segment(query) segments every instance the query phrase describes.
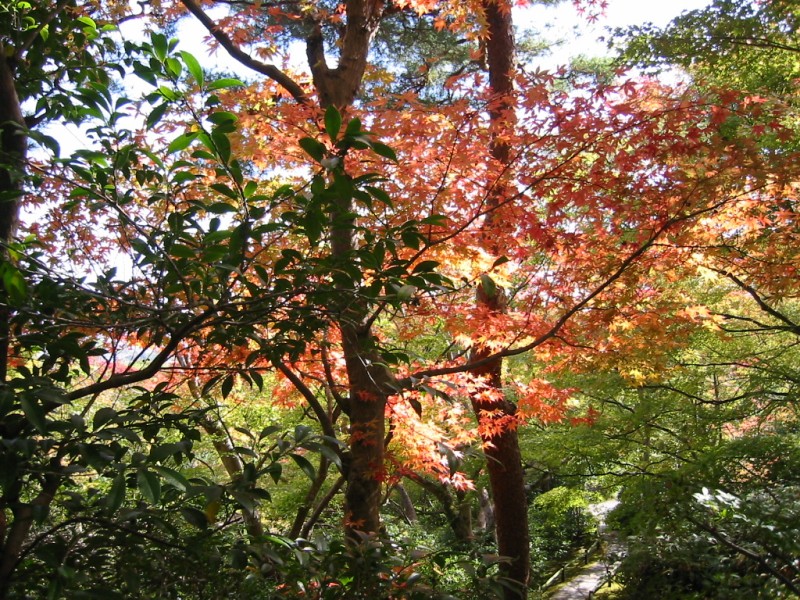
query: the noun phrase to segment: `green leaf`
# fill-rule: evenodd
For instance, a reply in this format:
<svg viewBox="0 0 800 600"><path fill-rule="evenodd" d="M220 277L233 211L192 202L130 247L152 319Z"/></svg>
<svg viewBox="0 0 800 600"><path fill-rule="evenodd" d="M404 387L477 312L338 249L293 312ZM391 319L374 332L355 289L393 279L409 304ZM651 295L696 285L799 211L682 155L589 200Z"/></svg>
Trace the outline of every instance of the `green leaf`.
<svg viewBox="0 0 800 600"><path fill-rule="evenodd" d="M205 208L209 213L216 214L223 214L231 212L236 212L237 208L229 203L221 202L215 202Z"/></svg>
<svg viewBox="0 0 800 600"><path fill-rule="evenodd" d="M238 121L238 117L233 113L226 111L217 111L208 116L208 120L212 123L216 125L222 125L226 123L230 123L232 124Z"/></svg>
<svg viewBox="0 0 800 600"><path fill-rule="evenodd" d="M493 262L492 268L494 268L510 261L510 259L506 256L502 256L497 259Z"/></svg>
<svg viewBox="0 0 800 600"><path fill-rule="evenodd" d="M190 524L201 529L207 529L209 522L204 512L196 508L190 507L185 507L180 509L181 514L186 521Z"/></svg>
<svg viewBox="0 0 800 600"><path fill-rule="evenodd" d="M332 105L327 108L325 115L325 128L327 133L331 140L335 142L341 129L342 121L342 116L335 106Z"/></svg>
<svg viewBox="0 0 800 600"><path fill-rule="evenodd" d="M229 374L223 381L221 387L221 393L224 399L229 395L233 388L234 382L234 376Z"/></svg>
<svg viewBox="0 0 800 600"><path fill-rule="evenodd" d="M345 134L347 136L354 136L360 134L362 125L360 118L355 118L348 122Z"/></svg>
<svg viewBox="0 0 800 600"><path fill-rule="evenodd" d="M239 197L237 193L224 183L216 183L209 186L210 188L231 199L238 201Z"/></svg>
<svg viewBox="0 0 800 600"><path fill-rule="evenodd" d="M46 433L47 427L45 419L45 412L42 406L28 397L24 397L19 401L24 414L30 423L42 434Z"/></svg>
<svg viewBox="0 0 800 600"><path fill-rule="evenodd" d="M188 480L179 472L173 469L161 466L155 466L154 469L171 485L182 492L186 492L191 486Z"/></svg>
<svg viewBox="0 0 800 600"><path fill-rule="evenodd" d="M103 407L98 410L95 414L93 418L93 428L96 430L117 417L117 411L109 407Z"/></svg>
<svg viewBox="0 0 800 600"><path fill-rule="evenodd" d="M137 484L142 495L148 502L154 505L158 504L160 500L161 490L161 484L160 479L156 473L143 469L138 471L137 476Z"/></svg>
<svg viewBox="0 0 800 600"><path fill-rule="evenodd" d="M169 255L179 258L193 258L196 256L196 252L193 248L180 244L172 244L169 249Z"/></svg>
<svg viewBox="0 0 800 600"><path fill-rule="evenodd" d="M165 102L153 108L149 114L146 119L146 125L148 129L152 127L159 122L166 112L169 107L169 103Z"/></svg>
<svg viewBox="0 0 800 600"><path fill-rule="evenodd" d="M77 18L77 22L81 23L85 27L92 29L97 29L96 22L88 16L82 16Z"/></svg>
<svg viewBox="0 0 800 600"><path fill-rule="evenodd" d="M243 87L244 83L238 79L232 78L221 78L210 83L207 89L212 91L222 89L236 87Z"/></svg>
<svg viewBox="0 0 800 600"><path fill-rule="evenodd" d="M419 250L420 246L421 238L420 234L416 231L406 229L401 232L401 238L403 242L406 246L415 250Z"/></svg>
<svg viewBox="0 0 800 600"><path fill-rule="evenodd" d="M295 443L300 443L304 439L308 437L311 432L311 428L305 425L299 424L295 426L294 435Z"/></svg>
<svg viewBox="0 0 800 600"><path fill-rule="evenodd" d="M196 58L191 54L185 51L181 51L180 54L190 74L195 80L200 88L202 88L204 84L204 73L202 68Z"/></svg>
<svg viewBox="0 0 800 600"><path fill-rule="evenodd" d="M217 129L212 132L211 136L213 140L216 152L223 163L227 164L231 157L231 145L229 139L225 133Z"/></svg>
<svg viewBox="0 0 800 600"><path fill-rule="evenodd" d="M392 209L393 204L389 195L387 192L380 188L375 187L371 186L365 186L365 189L377 200L385 204Z"/></svg>
<svg viewBox="0 0 800 600"><path fill-rule="evenodd" d="M489 275L483 274L480 278L480 283L481 287L485 293L488 298L494 298L497 293L497 288L495 283Z"/></svg>
<svg viewBox="0 0 800 600"><path fill-rule="evenodd" d="M164 62L166 58L168 50L168 43L165 35L158 33L153 33L151 36L151 40L153 47L153 51L155 56L160 62Z"/></svg>
<svg viewBox="0 0 800 600"><path fill-rule="evenodd" d="M372 147L375 153L392 161L397 163L398 159L394 150L390 147L382 143L378 142L373 142Z"/></svg>
<svg viewBox="0 0 800 600"><path fill-rule="evenodd" d="M319 452L340 469L342 468L341 458L337 452L329 446L325 445L321 445L319 448Z"/></svg>
<svg viewBox="0 0 800 600"><path fill-rule="evenodd" d="M24 303L28 295L26 282L21 272L15 267L9 263L2 264L2 281L10 303L15 306L19 306Z"/></svg>
<svg viewBox="0 0 800 600"><path fill-rule="evenodd" d="M438 267L440 263L434 260L425 260L427 261L422 261L416 265L413 270L413 273L426 272L434 271Z"/></svg>
<svg viewBox="0 0 800 600"><path fill-rule="evenodd" d="M316 473L314 468L312 464L304 457L295 453L290 455L294 461L307 476L313 481L315 478Z"/></svg>
<svg viewBox="0 0 800 600"><path fill-rule="evenodd" d="M105 504L111 513L115 513L121 506L124 501L126 492L126 482L124 472L120 472L115 477L108 494L105 499Z"/></svg>
<svg viewBox="0 0 800 600"><path fill-rule="evenodd" d="M183 65L176 58L168 57L165 62L165 66L169 74L175 78L180 77L183 67Z"/></svg>
<svg viewBox="0 0 800 600"><path fill-rule="evenodd" d="M309 137L301 138L298 143L305 152L315 160L319 162L323 160L327 152L326 147L318 141Z"/></svg>
<svg viewBox="0 0 800 600"><path fill-rule="evenodd" d="M168 145L167 152L170 154L184 150L197 138L197 132L188 132L178 136Z"/></svg>

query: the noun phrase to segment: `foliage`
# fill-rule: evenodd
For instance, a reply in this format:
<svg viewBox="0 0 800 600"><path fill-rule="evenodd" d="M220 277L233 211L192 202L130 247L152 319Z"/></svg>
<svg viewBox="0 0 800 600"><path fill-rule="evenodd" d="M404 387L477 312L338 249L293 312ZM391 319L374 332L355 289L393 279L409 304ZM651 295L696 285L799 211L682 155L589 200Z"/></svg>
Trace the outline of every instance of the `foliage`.
<svg viewBox="0 0 800 600"><path fill-rule="evenodd" d="M625 33L629 43L625 49L625 58L638 64L660 65L679 64L718 84L735 84L736 88L752 91L764 91L791 96L796 88L794 81L798 77L797 53L800 49L797 36L798 15L796 3L782 0L760 3L732 0L716 0L707 7L690 11L678 17L662 30L650 25L632 28Z"/></svg>
<svg viewBox="0 0 800 600"><path fill-rule="evenodd" d="M571 549L590 541L592 534L596 529L595 519L588 512L587 492L562 486L553 489L537 496L532 503L530 519L532 526L534 545L547 562L565 557Z"/></svg>
<svg viewBox="0 0 800 600"><path fill-rule="evenodd" d="M2 43L17 52L5 62L34 127L48 120L81 123L88 144L64 155L40 129L23 132L42 146L14 175L24 183L24 215L15 239L3 240L2 307L8 376L0 384L0 544L0 596L255 597L272 594L318 597L520 597L503 575L514 561L476 543L471 518L475 473L487 469L494 490L518 489L517 506L525 504L522 473L484 460L530 421L568 441L534 457L574 473L636 474L622 495L628 528L644 540L667 522L670 542L693 552L698 528L737 555L758 560L724 576L784 574L795 548L784 532L794 516L793 452L796 426L790 407L796 396L796 222L797 162L782 98L759 100L737 93L605 77L597 79L520 73L507 99L484 86L476 55L499 8L482 2L409 3L392 11L358 0L339 5L236 5L216 24L196 1L161 2L134 16L128 2L3 3ZM434 490L448 521L458 512L463 550L421 549L385 535L386 495L403 477ZM163 33L185 9L206 26L216 43L267 81L212 78L193 55ZM550 554L586 533L581 494L560 487L533 502ZM260 60L286 53L295 39L305 42L310 64L302 77ZM425 32L424 42L405 49L370 42L399 29ZM115 25L136 17L154 29L144 41L121 40ZM417 86L408 67L428 66L433 87ZM287 497L301 499L294 515L284 515ZM396 87L401 94L386 98L374 91ZM773 486L775 502L756 502ZM677 483L652 489L653 478ZM671 507L657 518L645 509Z"/></svg>

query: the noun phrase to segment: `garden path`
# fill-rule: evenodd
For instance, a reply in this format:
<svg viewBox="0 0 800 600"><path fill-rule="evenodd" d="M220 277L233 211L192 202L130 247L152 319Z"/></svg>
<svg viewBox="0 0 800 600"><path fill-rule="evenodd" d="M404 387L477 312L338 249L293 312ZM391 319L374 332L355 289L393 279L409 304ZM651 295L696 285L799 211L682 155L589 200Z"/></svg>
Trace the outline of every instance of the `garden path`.
<svg viewBox="0 0 800 600"><path fill-rule="evenodd" d="M591 505L589 509L599 521L598 530L600 537L605 543L605 550L599 560L588 564L574 577L556 589L553 594L548 596L548 600L584 600L591 598L592 594L614 569L616 565L624 554L625 550L624 544L619 541L614 533L606 530L605 516L619 503L615 498L601 503Z"/></svg>

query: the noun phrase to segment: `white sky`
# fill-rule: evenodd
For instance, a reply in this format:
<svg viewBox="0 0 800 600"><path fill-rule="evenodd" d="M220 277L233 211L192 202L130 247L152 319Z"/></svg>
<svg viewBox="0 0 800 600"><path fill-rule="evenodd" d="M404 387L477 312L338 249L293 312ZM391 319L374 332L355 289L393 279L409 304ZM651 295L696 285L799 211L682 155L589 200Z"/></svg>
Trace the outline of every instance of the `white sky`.
<svg viewBox="0 0 800 600"><path fill-rule="evenodd" d="M582 54L589 56L601 56L608 53L606 43L598 41L611 28L652 22L658 25L663 25L682 12L704 7L709 4L711 0L608 0L608 6L604 13L596 22L590 23L585 16L579 15L571 0L563 0L557 7L537 5L515 12L515 24L521 28L532 28L539 31L547 40L564 42L554 49L551 55L541 66L548 68L568 63L570 57ZM206 30L193 19L186 19L179 27L180 48L194 54L206 68L213 68L231 71L244 78L253 77L253 73L242 66L221 50L210 57L202 43ZM298 43L296 60L301 68L305 66L305 47Z"/></svg>
<svg viewBox="0 0 800 600"><path fill-rule="evenodd" d="M546 39L564 42L553 50L552 60L553 64L566 64L570 57L579 55L598 56L608 54L607 44L597 40L607 35L609 29L651 22L660 26L666 25L669 21L683 12L705 7L710 4L710 0L666 0L658 1L636 0L608 0L608 7L596 22L589 22L585 16L580 15L571 1L567 0L556 6L534 6L519 12L515 17L516 24L523 28L532 28L540 32Z"/></svg>

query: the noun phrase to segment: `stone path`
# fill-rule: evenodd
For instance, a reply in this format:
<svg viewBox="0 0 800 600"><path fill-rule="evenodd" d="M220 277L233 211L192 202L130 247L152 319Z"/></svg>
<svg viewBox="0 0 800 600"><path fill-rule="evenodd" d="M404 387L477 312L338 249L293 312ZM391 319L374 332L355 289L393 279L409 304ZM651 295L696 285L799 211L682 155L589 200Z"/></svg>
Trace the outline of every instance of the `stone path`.
<svg viewBox="0 0 800 600"><path fill-rule="evenodd" d="M606 578L609 572L614 569L616 563L625 551L623 544L618 541L614 535L605 531L605 516L618 504L618 500L614 499L590 506L590 510L599 521L599 535L606 543L604 555L601 559L587 565L574 577L559 587L552 595L548 596L548 600L586 600L590 595Z"/></svg>

